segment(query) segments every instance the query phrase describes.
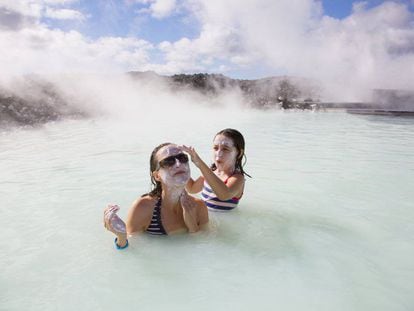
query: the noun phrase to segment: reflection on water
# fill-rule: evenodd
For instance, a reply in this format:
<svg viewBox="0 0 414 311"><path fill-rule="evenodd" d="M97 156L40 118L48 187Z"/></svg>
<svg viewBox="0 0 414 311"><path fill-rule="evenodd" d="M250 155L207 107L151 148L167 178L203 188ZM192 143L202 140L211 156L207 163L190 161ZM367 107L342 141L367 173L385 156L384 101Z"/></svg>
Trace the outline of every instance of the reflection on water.
<svg viewBox="0 0 414 311"><path fill-rule="evenodd" d="M399 126L397 125L412 127L414 126L414 119L413 115L388 116L368 115L366 116L358 116L364 119L370 121L368 122L384 123L388 124L392 126Z"/></svg>
<svg viewBox="0 0 414 311"><path fill-rule="evenodd" d="M205 122L205 113L193 112L181 127L174 118L161 116L161 121L148 130L135 122L118 120L66 121L31 130L17 130L0 134L0 190L3 206L0 210L1 242L0 310L74 310L154 309L191 310L263 309L269 310L411 310L414 306L412 295L414 280L413 210L414 156L414 128L412 120L389 117L354 116L343 113L276 113L244 111L232 114L232 119L224 117ZM196 147L206 160L210 155L210 143L214 133L225 127L237 127L246 137L248 161L246 171L254 177L248 180L240 208L232 213L211 213L210 229L202 234L165 237L135 236L131 239L131 247L122 252L114 250L112 235L104 231L101 221L103 207L110 202L120 204L120 217L125 217L130 203L149 188L148 158L153 146L165 141L190 144Z"/></svg>

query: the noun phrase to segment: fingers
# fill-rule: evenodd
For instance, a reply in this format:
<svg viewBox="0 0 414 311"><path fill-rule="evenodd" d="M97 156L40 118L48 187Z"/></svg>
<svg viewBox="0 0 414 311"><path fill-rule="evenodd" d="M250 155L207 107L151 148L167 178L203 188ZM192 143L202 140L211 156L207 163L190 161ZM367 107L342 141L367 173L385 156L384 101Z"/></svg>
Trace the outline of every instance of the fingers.
<svg viewBox="0 0 414 311"><path fill-rule="evenodd" d="M185 191L184 190L180 198L181 204L184 210L192 210L195 206L194 201L193 201L191 196Z"/></svg>
<svg viewBox="0 0 414 311"><path fill-rule="evenodd" d="M191 156L192 152L192 147L187 146L183 145L181 147L182 150L190 154Z"/></svg>
<svg viewBox="0 0 414 311"><path fill-rule="evenodd" d="M126 232L126 226L124 222L115 214L114 215L113 219L112 217L110 223L111 227L116 233L120 233L125 234Z"/></svg>
<svg viewBox="0 0 414 311"><path fill-rule="evenodd" d="M181 195L180 199L183 200L188 201L190 199L190 195L188 194L186 190L184 190Z"/></svg>
<svg viewBox="0 0 414 311"><path fill-rule="evenodd" d="M105 228L109 230L111 230L111 221L112 219L116 214L119 210L121 208L117 205L111 205L111 204L107 206L104 211L104 216L103 220Z"/></svg>
<svg viewBox="0 0 414 311"><path fill-rule="evenodd" d="M117 205L108 205L108 206L104 211L104 215L109 215L115 213L117 213L119 211L120 207Z"/></svg>
<svg viewBox="0 0 414 311"><path fill-rule="evenodd" d="M180 196L180 199L181 203L184 203L187 198L187 194L186 191L183 191Z"/></svg>
<svg viewBox="0 0 414 311"><path fill-rule="evenodd" d="M191 146L182 145L181 147L180 145L180 148L191 155L194 153L195 153L195 148Z"/></svg>

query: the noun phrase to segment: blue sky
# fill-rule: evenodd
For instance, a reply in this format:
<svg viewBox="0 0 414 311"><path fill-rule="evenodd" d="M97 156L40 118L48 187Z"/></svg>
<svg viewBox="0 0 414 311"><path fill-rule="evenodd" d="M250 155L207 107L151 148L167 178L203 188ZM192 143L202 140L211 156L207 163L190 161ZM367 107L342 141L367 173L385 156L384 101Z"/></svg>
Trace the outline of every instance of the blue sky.
<svg viewBox="0 0 414 311"><path fill-rule="evenodd" d="M183 37L188 37L192 38L196 36L199 29L196 20L185 14L187 12L175 12L168 16L161 18L154 18L147 12L139 12L148 8L148 4L136 3L126 4L121 1L85 1L83 2L77 2L72 5L72 8L81 11L87 16L87 20L82 22L76 21L65 21L48 18L44 21L52 27L56 27L67 30L75 29L88 36L95 39L107 36L132 36L141 38L156 43L164 41L176 41Z"/></svg>
<svg viewBox="0 0 414 311"><path fill-rule="evenodd" d="M142 71L151 70L164 74L204 72L219 73L236 78L257 78L275 75L291 75L313 77L325 80L354 83L368 80L372 83L379 83L386 77L398 75L398 79L405 81L414 73L414 0L379 1L313 0L111 0L92 1L79 0L0 0L0 66L4 73L14 74L29 73L110 72Z"/></svg>
<svg viewBox="0 0 414 311"><path fill-rule="evenodd" d="M374 7L384 2L383 0L358 1L338 0L322 0L323 9L325 14L333 17L341 19L349 16L352 12L352 8L354 3L362 2L366 2L368 8ZM405 2L408 6L410 3L410 1L398 1L401 2Z"/></svg>
<svg viewBox="0 0 414 311"><path fill-rule="evenodd" d="M138 36L143 39L158 43L166 40L171 41L179 40L182 37L196 38L200 26L195 19L188 16L185 11L179 11L165 18L154 18L145 13L140 11L148 8L148 3L133 3L127 4L120 1L105 1L77 1L72 4L71 8L81 11L87 16L87 20L81 23L75 21L61 20L46 18L43 20L50 26L67 30L76 29L88 36L95 38L106 36ZM322 6L323 14L338 19L343 19L352 14L353 5L357 3L365 3L368 9L380 5L387 1L381 0L355 1L344 0L320 0ZM392 2L405 4L410 11L414 10L414 2L409 0L395 0Z"/></svg>

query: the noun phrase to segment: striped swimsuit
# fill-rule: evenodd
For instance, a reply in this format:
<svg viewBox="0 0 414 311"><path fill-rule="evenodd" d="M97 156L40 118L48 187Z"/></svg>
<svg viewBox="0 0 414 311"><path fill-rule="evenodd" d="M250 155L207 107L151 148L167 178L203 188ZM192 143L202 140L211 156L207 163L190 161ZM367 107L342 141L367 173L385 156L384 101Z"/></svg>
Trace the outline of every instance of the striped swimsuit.
<svg viewBox="0 0 414 311"><path fill-rule="evenodd" d="M237 207L238 204L241 197L242 196L238 197L240 198L234 197L228 200L220 200L213 191L210 186L205 180L204 182L203 189L201 193L203 201L204 201L206 205L210 210L221 211L228 211L233 209ZM227 185L228 178L223 182Z"/></svg>
<svg viewBox="0 0 414 311"><path fill-rule="evenodd" d="M164 228L162 224L161 215L161 198L159 198L154 208L151 222L149 226L146 230L147 233L155 235L167 235L167 233Z"/></svg>

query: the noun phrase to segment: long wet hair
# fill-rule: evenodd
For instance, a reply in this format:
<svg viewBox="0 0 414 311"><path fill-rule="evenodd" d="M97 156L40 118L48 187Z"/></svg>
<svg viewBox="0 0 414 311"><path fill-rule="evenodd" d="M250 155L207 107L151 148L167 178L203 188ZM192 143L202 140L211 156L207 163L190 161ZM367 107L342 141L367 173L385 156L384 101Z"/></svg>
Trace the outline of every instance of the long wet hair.
<svg viewBox="0 0 414 311"><path fill-rule="evenodd" d="M158 159L157 161L156 156L157 153L161 148L172 144L170 143L164 143L154 148L156 149L152 151L150 158L150 172L151 184L151 188L150 192L147 193L142 195L142 197L148 195L151 197L157 197L161 198L162 191L162 187L161 182L155 180L154 175L153 177L153 172L159 169Z"/></svg>
<svg viewBox="0 0 414 311"><path fill-rule="evenodd" d="M223 135L231 139L238 152L236 157L235 170L237 172L239 172L245 176L247 176L251 178L251 176L244 171L243 167L247 161L247 158L245 152L245 141L243 135L238 131L234 129L228 128L227 128L220 131L216 134L214 138L218 135ZM217 169L217 168L214 162L210 167L213 171Z"/></svg>

